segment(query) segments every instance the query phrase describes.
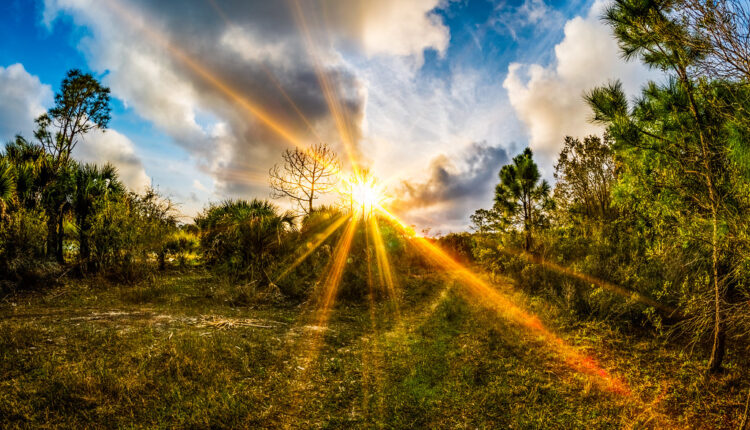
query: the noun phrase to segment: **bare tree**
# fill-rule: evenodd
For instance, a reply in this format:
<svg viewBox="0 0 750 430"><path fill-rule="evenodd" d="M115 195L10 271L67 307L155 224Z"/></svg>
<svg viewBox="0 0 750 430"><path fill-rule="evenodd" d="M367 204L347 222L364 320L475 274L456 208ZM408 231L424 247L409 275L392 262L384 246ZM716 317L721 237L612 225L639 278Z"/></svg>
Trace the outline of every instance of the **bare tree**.
<svg viewBox="0 0 750 430"><path fill-rule="evenodd" d="M697 59L696 63L703 73L715 78L744 79L750 79L750 3L746 0L679 0L679 15L695 37L689 40L696 55Z"/></svg>
<svg viewBox="0 0 750 430"><path fill-rule="evenodd" d="M297 204L302 211L309 214L313 209L314 201L323 194L332 191L338 181L340 166L336 154L327 144L322 143L311 146L304 150L297 148L285 151L282 156L284 161L281 165L276 164L269 172L273 198L288 198Z"/></svg>

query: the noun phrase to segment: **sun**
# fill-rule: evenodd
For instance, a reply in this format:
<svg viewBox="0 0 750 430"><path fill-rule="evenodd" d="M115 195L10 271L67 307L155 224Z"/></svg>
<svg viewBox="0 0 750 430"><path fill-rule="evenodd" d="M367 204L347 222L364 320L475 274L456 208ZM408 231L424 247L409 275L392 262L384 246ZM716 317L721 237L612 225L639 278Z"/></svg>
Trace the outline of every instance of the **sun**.
<svg viewBox="0 0 750 430"><path fill-rule="evenodd" d="M347 200L351 210L363 216L368 216L372 213L373 209L379 207L388 199L382 186L377 181L375 177L365 172L355 175L344 181L344 188L343 193Z"/></svg>

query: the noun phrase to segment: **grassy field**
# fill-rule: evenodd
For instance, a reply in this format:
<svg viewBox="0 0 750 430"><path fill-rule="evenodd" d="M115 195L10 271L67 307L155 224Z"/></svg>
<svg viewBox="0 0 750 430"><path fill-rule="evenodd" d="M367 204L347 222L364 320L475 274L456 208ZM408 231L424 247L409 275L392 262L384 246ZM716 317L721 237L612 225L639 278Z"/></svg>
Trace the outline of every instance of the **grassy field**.
<svg viewBox="0 0 750 430"><path fill-rule="evenodd" d="M168 273L133 286L112 285L100 279L71 280L42 293L4 298L0 304L0 419L7 428L175 428L735 428L740 424L748 384L732 362L724 374L709 378L701 375L706 363L682 350L642 336L626 335L602 323L570 322L550 306L498 287L536 314L569 344L592 357L629 386L630 394L611 393L600 388L590 377L572 370L543 339L464 296L462 286L435 274L412 275L402 284L403 296L399 303L339 303L326 327L316 326L312 304L282 305L254 294L249 287L232 286L198 269Z"/></svg>

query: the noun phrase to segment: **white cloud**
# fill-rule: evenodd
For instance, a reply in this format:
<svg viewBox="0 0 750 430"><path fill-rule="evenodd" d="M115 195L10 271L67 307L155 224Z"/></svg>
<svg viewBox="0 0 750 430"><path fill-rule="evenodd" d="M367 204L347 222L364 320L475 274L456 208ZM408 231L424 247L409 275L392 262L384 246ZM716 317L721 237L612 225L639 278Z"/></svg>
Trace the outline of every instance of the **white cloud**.
<svg viewBox="0 0 750 430"><path fill-rule="evenodd" d="M95 130L84 136L74 149L74 157L78 160L90 163L102 164L109 161L117 168L120 178L127 187L136 192L142 192L151 182L143 167L141 160L135 153L135 147L131 140L115 130L110 129L105 131Z"/></svg>
<svg viewBox="0 0 750 430"><path fill-rule="evenodd" d="M366 52L371 55L380 54L397 55L401 56L412 55L417 57L421 63L423 49L431 48L443 53L450 39L449 30L436 15L428 13L439 5L439 0L391 0L374 2L365 0L362 4L362 41Z"/></svg>
<svg viewBox="0 0 750 430"><path fill-rule="evenodd" d="M46 111L45 106L49 105L54 97L49 85L42 84L37 76L32 75L27 72L22 64L18 63L5 68L0 66L0 141L10 140L15 134L21 134L27 137L34 128L34 119Z"/></svg>
<svg viewBox="0 0 750 430"><path fill-rule="evenodd" d="M204 0L184 1L178 9L162 2L109 0L104 2L89 0L45 0L44 20L51 26L61 13L72 16L76 24L88 28L91 34L79 44L94 71L106 72L105 83L111 87L113 94L174 139L175 143L188 151L200 168L215 177L217 190L228 195L267 195L267 183L246 179L265 174L289 142L262 124L247 106L260 107L289 133L302 137L302 144L317 141L282 93L280 87L297 106L323 139L338 147L338 134L316 76L315 64L289 7L294 3L257 1L214 4ZM299 2L319 56L319 65L353 117L353 134L359 138L366 94L357 73L344 62L344 52L353 47L370 56L397 56L411 59L412 64L421 64L423 50L430 48L443 53L449 41L448 30L431 11L442 0L387 1L351 0L323 0L314 10L308 2Z"/></svg>
<svg viewBox="0 0 750 430"><path fill-rule="evenodd" d="M501 31L507 31L514 40L518 41L518 35L523 29L534 26L536 30L541 30L549 35L556 33L552 30L558 30L560 22L563 18L560 12L546 4L545 0L525 0L519 5L515 5L510 2L499 2L496 7L496 15L490 19L489 24ZM541 32L535 31L535 38L538 39Z"/></svg>
<svg viewBox="0 0 750 430"><path fill-rule="evenodd" d="M576 17L566 22L564 29L564 39L555 46L555 62L548 66L514 63L509 66L508 75L503 84L518 118L525 124L529 139L529 145L539 157L546 176L551 176L552 167L566 135L581 136L602 131L601 127L590 122L591 111L583 99L584 92L615 79L621 79L627 92L633 96L648 79L656 77L654 73L638 62L626 62L621 58L619 49L610 29L599 19L604 3L596 1L586 17Z"/></svg>

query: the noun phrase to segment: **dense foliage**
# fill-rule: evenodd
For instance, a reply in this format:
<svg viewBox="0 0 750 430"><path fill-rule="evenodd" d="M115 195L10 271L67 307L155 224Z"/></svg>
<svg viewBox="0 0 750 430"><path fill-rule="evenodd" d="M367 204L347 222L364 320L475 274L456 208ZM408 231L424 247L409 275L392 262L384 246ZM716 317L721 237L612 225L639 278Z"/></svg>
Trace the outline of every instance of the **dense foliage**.
<svg viewBox="0 0 750 430"><path fill-rule="evenodd" d="M667 328L709 349L709 371L721 370L728 338L747 343L747 313L750 245L747 213L750 208L747 161L750 151L747 113L750 103L747 77L741 69L728 74L729 67L712 74L710 57L723 54L714 50L727 34L716 34L717 25L697 26L694 8L678 8L679 2L668 0L617 0L606 12L604 19L611 25L624 55L665 73L662 81L649 83L635 101L630 104L619 82L591 90L585 97L594 112L594 120L607 127L604 137L566 138L555 169L555 208L538 206L539 219L546 217L552 222L536 230L541 239L529 247L529 223L497 224L512 206L503 204L524 195L507 186L509 173L518 169L519 158L532 155L527 150L502 170L495 208L479 211L471 218L476 227L474 256L491 271L515 277L526 289L562 303L577 315L612 318L623 323L650 326L660 330ZM714 13L726 12L727 2L718 2Z"/></svg>
<svg viewBox="0 0 750 430"><path fill-rule="evenodd" d="M29 141L20 136L6 144L0 155L0 286L12 288L29 288L64 273L103 273L127 281L140 277L159 265L163 268L166 254L179 252L168 244L170 235L177 231L177 217L172 204L152 190L146 190L144 194L129 192L120 180L116 170L111 164L97 165L79 163L71 157L73 148L82 135L94 129L105 129L109 120L109 90L90 75L73 69L66 77L51 109L37 120L36 141Z"/></svg>

